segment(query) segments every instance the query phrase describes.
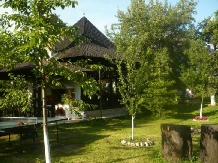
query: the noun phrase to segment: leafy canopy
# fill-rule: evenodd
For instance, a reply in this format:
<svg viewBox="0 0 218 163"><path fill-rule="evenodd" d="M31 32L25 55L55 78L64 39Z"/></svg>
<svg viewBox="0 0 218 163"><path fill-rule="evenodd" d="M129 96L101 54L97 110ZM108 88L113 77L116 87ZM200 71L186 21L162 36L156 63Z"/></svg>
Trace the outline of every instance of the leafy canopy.
<svg viewBox="0 0 218 163"><path fill-rule="evenodd" d="M181 71L180 65L184 64L188 60L184 53L185 48L188 46L189 40L192 36L192 28L194 19L192 15L195 14L195 10L196 3L192 0L181 0L174 6L165 1L164 2L156 1L132 0L130 5L127 9L127 11L122 11L118 10L117 16L119 23L111 25L111 29L107 34L115 44L117 48L117 56L119 59L116 63L119 75L120 75L119 79L120 83L119 87L122 97L122 102L133 116L142 108L146 108L150 110L155 114L161 116L168 105L175 104L175 97L176 89L179 89L181 82L179 78Z"/></svg>
<svg viewBox="0 0 218 163"><path fill-rule="evenodd" d="M65 8L66 7L75 7L78 1L68 0L63 1L61 0L56 0L52 1L48 0L38 0L28 1L24 0L20 1L7 1L1 6L6 7L11 7L15 12L12 14L2 14L0 19L3 29L1 33L4 37L1 41L5 43L0 55L4 56L1 62L2 65L9 67L14 67L18 63L25 62L33 64L33 72L35 77L39 79L40 78L44 80L44 82L48 81L54 83L58 76L60 76L68 80L73 80L74 82L78 82L81 87L84 88L84 93L91 97L98 89L98 87L94 79L88 78L86 74L81 71L76 71L72 70L68 63L62 63L58 61L56 57L50 58L50 57L48 52L53 50L58 42L67 38L77 44L83 41L87 41L78 33L78 27L74 26L69 26L59 19L53 12L57 7ZM8 31L8 27L12 27L11 26L15 27L13 33ZM13 38L11 43L10 38ZM13 66L10 65L14 62Z"/></svg>

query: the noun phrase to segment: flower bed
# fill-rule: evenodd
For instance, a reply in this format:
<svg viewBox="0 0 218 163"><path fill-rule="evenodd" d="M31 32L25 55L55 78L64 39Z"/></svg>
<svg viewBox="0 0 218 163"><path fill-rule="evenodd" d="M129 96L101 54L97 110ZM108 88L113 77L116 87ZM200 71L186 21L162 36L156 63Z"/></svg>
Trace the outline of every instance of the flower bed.
<svg viewBox="0 0 218 163"><path fill-rule="evenodd" d="M200 119L200 116L194 116L196 117L192 120L197 121L208 121L209 120L207 116L202 116Z"/></svg>

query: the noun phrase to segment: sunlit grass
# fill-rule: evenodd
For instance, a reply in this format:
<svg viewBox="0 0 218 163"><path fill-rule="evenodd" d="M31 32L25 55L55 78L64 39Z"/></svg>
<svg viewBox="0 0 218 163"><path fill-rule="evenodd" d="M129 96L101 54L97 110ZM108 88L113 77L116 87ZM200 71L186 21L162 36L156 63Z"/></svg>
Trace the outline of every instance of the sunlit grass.
<svg viewBox="0 0 218 163"><path fill-rule="evenodd" d="M156 145L147 147L136 147L124 146L119 142L123 139L131 139L131 117L127 115L128 116L106 119L96 119L84 121L79 123L61 124L59 127L59 143L57 143L55 130L54 126L49 128L49 134L51 149L52 162L75 163L110 163L119 162L130 163L134 162L147 163L157 163L166 162L162 159L161 152L161 134L160 125L167 123L174 124L189 125L194 128L200 128L201 124L217 124L218 106L209 106L206 102L203 109L203 115L208 116L210 121L206 122L197 122L192 120L194 116L199 115L200 103L193 103L193 105L182 104L173 106L169 109L172 113L168 116L162 117L160 118L144 114L136 116L135 125L134 136L136 140L145 139L149 138L155 141ZM0 137L0 162L26 162L30 163L39 162L44 162L44 149L42 129L38 129L39 134L34 151L32 148L32 141L30 140L23 141L23 146L24 154L17 154L16 152L19 147L19 137L16 135L12 136L13 148L6 148L6 146L8 139L4 137ZM188 162L197 162L198 156L200 135L192 135L193 141L193 161Z"/></svg>

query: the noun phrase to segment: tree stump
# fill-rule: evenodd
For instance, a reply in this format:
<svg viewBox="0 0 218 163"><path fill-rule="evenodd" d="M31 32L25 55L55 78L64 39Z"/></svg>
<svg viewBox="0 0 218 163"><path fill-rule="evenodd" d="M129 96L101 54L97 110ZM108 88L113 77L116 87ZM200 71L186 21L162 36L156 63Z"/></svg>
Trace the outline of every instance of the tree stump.
<svg viewBox="0 0 218 163"><path fill-rule="evenodd" d="M218 163L218 125L209 124L205 124L201 126L201 131L200 148L200 158L201 162L206 163L206 162L211 163Z"/></svg>
<svg viewBox="0 0 218 163"><path fill-rule="evenodd" d="M170 160L173 162L178 162L185 159L190 159L192 154L192 145L191 128L190 126L184 125L167 124L163 124L161 125L162 139L162 154L165 160Z"/></svg>

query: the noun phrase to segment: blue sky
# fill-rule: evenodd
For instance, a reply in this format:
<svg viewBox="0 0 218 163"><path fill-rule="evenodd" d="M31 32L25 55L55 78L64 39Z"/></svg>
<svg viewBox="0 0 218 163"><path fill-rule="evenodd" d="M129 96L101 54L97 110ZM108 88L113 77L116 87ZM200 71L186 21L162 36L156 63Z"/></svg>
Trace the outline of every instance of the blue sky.
<svg viewBox="0 0 218 163"><path fill-rule="evenodd" d="M67 8L63 10L59 9L56 10L55 13L60 16L62 20L70 25L74 24L81 18L85 15L100 31L104 33L105 31L105 25L109 26L112 24L117 22L117 18L115 16L117 13L118 8L123 11L126 11L127 7L131 4L131 0L78 0L78 5L74 8ZM195 17L197 22L198 22L209 16L211 16L214 12L218 10L218 0L195 0L198 1L198 5L196 7L197 15L193 16ZM173 4L174 4L180 0L169 0L167 1ZM5 10L1 8L0 13L4 12Z"/></svg>
<svg viewBox="0 0 218 163"><path fill-rule="evenodd" d="M118 8L123 11L126 11L127 7L131 4L131 0L78 0L79 5L72 9L72 8L67 9L63 11L61 9L57 9L56 12L64 22L66 22L71 25L72 25L78 21L79 19L83 17L83 13L101 32L105 33L105 25L109 26L113 23L117 23L117 19L115 16L117 13ZM199 0L197 5L196 8L197 14L194 16L197 22L198 22L209 16L211 16L214 12L218 10L218 0ZM174 4L179 1L177 0L168 0L170 3Z"/></svg>

